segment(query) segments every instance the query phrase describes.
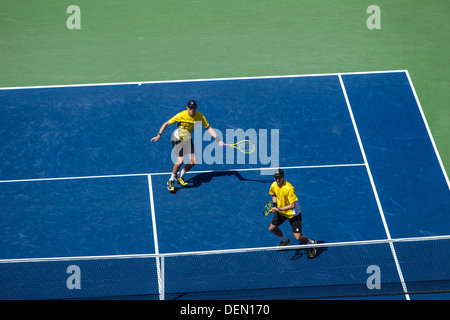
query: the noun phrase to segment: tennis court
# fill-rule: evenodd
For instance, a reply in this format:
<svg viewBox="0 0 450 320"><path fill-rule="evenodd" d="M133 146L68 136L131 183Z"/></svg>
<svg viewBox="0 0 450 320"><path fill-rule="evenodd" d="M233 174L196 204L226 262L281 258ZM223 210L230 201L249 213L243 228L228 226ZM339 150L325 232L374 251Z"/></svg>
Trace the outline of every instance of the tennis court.
<svg viewBox="0 0 450 320"><path fill-rule="evenodd" d="M263 77L16 88L0 89L2 143L0 181L2 207L0 257L1 299L80 298L208 299L293 299L384 295L396 299L414 299L414 293L450 291L449 240L450 184L407 70L380 72ZM194 135L199 164L184 177L191 185L185 188L178 185L174 193L167 192L166 184L173 166L169 129L157 143L149 143L163 123L183 109L188 99L196 99L200 111L227 143L249 134L257 146L255 154L244 156L233 149L218 149L209 134L198 130ZM302 207L303 233L319 241L317 257L309 260L298 245L279 251L273 250L279 239L267 230L271 219L261 214L273 179L271 172L276 167L284 168L287 181L294 185ZM369 289L367 267L376 265L381 269L381 288ZM69 289L69 266L79 267L81 288ZM281 230L293 240L289 224L284 223ZM279 269L286 270L290 276L280 280Z"/></svg>

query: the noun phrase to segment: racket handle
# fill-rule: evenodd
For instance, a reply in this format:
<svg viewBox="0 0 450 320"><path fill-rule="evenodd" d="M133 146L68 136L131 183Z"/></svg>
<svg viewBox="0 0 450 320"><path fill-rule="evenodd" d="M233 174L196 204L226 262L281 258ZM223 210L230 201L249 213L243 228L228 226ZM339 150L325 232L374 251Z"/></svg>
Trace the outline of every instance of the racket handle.
<svg viewBox="0 0 450 320"><path fill-rule="evenodd" d="M223 146L230 146L230 144L225 144L224 142Z"/></svg>

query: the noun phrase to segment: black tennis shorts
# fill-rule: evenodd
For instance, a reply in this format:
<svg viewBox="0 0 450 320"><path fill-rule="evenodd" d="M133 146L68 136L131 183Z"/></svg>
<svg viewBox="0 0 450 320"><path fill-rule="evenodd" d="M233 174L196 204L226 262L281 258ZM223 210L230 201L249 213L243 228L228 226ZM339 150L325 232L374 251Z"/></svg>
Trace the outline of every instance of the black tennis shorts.
<svg viewBox="0 0 450 320"><path fill-rule="evenodd" d="M292 229L293 233L300 233L301 235L302 228L301 213L300 213L296 216L292 218L288 218L284 216L279 213L275 213L271 223L275 226L279 226L287 220L289 221Z"/></svg>
<svg viewBox="0 0 450 320"><path fill-rule="evenodd" d="M172 138L171 142L172 144L172 148L176 157L182 157L186 155L187 156L191 154L195 154L195 151L192 138L186 141L182 141L175 138Z"/></svg>

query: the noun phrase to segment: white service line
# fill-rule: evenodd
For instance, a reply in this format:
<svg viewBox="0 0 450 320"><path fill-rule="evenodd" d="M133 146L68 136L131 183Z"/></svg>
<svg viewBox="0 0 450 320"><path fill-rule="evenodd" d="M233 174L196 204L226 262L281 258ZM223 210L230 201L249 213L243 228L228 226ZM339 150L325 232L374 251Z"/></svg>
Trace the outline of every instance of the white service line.
<svg viewBox="0 0 450 320"><path fill-rule="evenodd" d="M45 178L19 179L11 180L0 180L0 183L32 182L47 181L71 180L84 179L114 178L127 177L133 177L153 175L169 175L173 172L158 172L154 173L127 174L107 175L83 176L67 177ZM301 169L324 168L345 167L364 166L364 163L357 163L353 164L340 164L322 165L300 166L280 167L278 168L285 169ZM211 170L193 171L189 171L189 174L195 174L213 172L220 172L243 171L257 171L270 170L274 170L277 168L267 167L262 168L238 168L223 170Z"/></svg>

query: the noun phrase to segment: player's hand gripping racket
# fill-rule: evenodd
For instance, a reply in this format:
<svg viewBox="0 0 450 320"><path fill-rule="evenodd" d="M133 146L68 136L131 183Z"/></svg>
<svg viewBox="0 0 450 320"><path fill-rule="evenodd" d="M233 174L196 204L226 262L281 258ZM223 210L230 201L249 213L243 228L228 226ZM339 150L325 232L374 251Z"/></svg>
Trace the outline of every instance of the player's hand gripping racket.
<svg viewBox="0 0 450 320"><path fill-rule="evenodd" d="M270 201L265 205L264 212L264 216L266 216L272 211L272 207L273 207L272 201Z"/></svg>
<svg viewBox="0 0 450 320"><path fill-rule="evenodd" d="M226 146L233 147L246 154L249 154L254 152L256 148L254 143L249 140L243 140L233 144L223 144L223 146Z"/></svg>

